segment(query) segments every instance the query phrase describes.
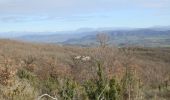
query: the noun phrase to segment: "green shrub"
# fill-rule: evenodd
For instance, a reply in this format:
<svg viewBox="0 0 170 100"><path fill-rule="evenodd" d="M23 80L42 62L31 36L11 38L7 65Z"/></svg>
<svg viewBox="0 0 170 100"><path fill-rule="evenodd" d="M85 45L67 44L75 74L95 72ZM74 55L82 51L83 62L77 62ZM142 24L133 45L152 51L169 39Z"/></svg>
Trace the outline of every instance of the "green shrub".
<svg viewBox="0 0 170 100"><path fill-rule="evenodd" d="M99 100L103 99L108 100L118 100L120 98L121 88L120 83L119 85L113 77L111 80L107 79L106 75L104 73L103 67L101 63L99 62L97 63L98 71L97 70L98 79L95 81L87 81L84 85L85 89L90 100Z"/></svg>
<svg viewBox="0 0 170 100"><path fill-rule="evenodd" d="M56 93L56 91L58 87L58 83L57 80L51 77L48 77L48 79L44 80L41 81L41 88L39 89L41 89L43 93L47 93L51 95L57 94Z"/></svg>
<svg viewBox="0 0 170 100"><path fill-rule="evenodd" d="M24 69L19 69L21 70L18 70L17 74L19 78L23 79L27 79L28 80L33 81L35 78L32 73Z"/></svg>

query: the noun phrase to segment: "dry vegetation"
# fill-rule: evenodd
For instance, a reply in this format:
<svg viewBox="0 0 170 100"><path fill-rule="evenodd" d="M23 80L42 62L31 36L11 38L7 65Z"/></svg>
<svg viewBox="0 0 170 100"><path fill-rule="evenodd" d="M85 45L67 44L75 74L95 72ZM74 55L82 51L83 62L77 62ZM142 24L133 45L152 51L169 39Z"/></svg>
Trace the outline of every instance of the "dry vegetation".
<svg viewBox="0 0 170 100"><path fill-rule="evenodd" d="M126 48L106 47L102 48L98 47L94 48L84 48L78 47L60 46L49 44L34 44L14 41L8 40L0 40L0 100L33 100L37 99L40 95L44 94L48 94L61 100L126 100L169 100L170 96L170 48L150 48L130 47ZM85 61L74 59L74 57L79 56L88 56L92 59ZM45 100L50 100L50 98L41 98Z"/></svg>

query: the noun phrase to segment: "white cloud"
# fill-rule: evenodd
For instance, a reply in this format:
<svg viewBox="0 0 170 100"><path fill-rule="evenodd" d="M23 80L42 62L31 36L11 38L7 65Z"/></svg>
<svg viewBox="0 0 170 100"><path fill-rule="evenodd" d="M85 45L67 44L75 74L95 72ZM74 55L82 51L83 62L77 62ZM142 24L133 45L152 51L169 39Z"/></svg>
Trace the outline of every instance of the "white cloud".
<svg viewBox="0 0 170 100"><path fill-rule="evenodd" d="M97 18L107 18L110 16L104 15L97 15L93 14L95 15L91 14L93 15L80 15L68 16L64 17L52 16L48 15L48 16L43 15L45 16L30 16L16 15L0 16L0 22L9 23L16 23L20 22L18 23L27 22L33 22L37 21L35 22L42 21L55 21L59 22L68 21L66 22L70 21L68 22L73 21L71 22L78 21L86 21L90 19Z"/></svg>

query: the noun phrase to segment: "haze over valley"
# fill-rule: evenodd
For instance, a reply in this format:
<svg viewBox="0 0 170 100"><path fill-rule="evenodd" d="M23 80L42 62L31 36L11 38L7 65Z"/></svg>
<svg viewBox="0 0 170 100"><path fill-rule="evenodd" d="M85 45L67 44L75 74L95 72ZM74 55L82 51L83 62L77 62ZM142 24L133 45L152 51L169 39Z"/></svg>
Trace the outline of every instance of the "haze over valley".
<svg viewBox="0 0 170 100"><path fill-rule="evenodd" d="M56 32L10 32L2 34L1 33L1 38L7 38L17 40L21 40L27 42L46 43L50 43L64 45L70 45L89 46L97 46L96 35L100 33L106 33L109 37L109 43L110 45L125 46L134 46L153 47L169 47L170 41L170 27L166 26L168 27L161 27L141 28L124 28L116 29L112 28L108 29L107 28L95 29L90 29L86 28L74 31Z"/></svg>

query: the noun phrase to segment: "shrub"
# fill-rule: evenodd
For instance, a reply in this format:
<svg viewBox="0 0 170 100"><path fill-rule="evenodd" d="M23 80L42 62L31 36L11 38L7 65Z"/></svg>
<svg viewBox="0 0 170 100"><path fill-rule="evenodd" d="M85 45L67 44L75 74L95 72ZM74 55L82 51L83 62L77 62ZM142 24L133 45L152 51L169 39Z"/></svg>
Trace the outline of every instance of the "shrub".
<svg viewBox="0 0 170 100"><path fill-rule="evenodd" d="M121 88L119 84L118 84L114 78L110 79L111 80L107 79L107 78L104 73L102 64L99 61L97 64L98 69L97 73L98 77L98 79L94 81L87 81L84 86L90 100L99 100L103 99L110 100L118 100L120 98Z"/></svg>
<svg viewBox="0 0 170 100"><path fill-rule="evenodd" d="M61 97L65 100L73 100L71 99L75 98L76 94L76 88L78 87L76 82L68 79L66 79L62 88L60 91L60 93L59 93Z"/></svg>
<svg viewBox="0 0 170 100"><path fill-rule="evenodd" d="M3 67L5 68L1 68L0 71L0 84L5 85L11 85L13 83L16 71L17 70L12 70L14 69L7 67Z"/></svg>

